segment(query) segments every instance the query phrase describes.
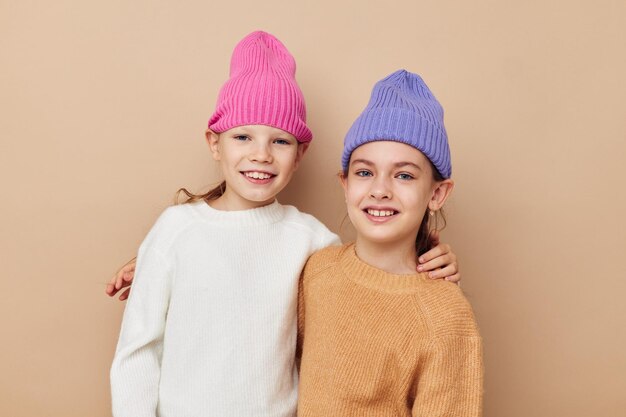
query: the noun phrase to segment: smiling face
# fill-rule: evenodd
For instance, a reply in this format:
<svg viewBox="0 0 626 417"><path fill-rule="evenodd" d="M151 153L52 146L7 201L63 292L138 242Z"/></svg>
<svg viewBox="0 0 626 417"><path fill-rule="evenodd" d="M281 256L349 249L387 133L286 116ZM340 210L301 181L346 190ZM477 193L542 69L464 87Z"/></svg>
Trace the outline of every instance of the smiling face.
<svg viewBox="0 0 626 417"><path fill-rule="evenodd" d="M427 209L439 210L454 186L452 180L434 181L432 164L422 153L415 148L406 144L392 141L373 141L365 144L355 149L351 155L347 173L342 178L349 218L357 231L357 241L379 244L388 244L415 245L415 239Z"/></svg>
<svg viewBox="0 0 626 417"><path fill-rule="evenodd" d="M229 210L242 210L264 206L273 202L276 196L289 182L309 144L299 144L294 136L282 130L268 126L260 125L247 125L233 128L218 134L209 130L206 135L214 159L219 162L226 184L226 189L223 195L212 204L215 208Z"/></svg>

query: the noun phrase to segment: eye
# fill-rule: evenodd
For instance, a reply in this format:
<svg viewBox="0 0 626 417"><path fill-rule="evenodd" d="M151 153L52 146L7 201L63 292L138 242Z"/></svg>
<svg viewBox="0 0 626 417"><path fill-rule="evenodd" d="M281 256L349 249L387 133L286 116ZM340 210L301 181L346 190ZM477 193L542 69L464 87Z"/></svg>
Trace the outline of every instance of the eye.
<svg viewBox="0 0 626 417"><path fill-rule="evenodd" d="M286 139L278 138L274 140L274 143L281 145L290 145L292 144L291 141L290 141Z"/></svg>
<svg viewBox="0 0 626 417"><path fill-rule="evenodd" d="M249 140L249 136L245 135L235 135L233 138L238 141L244 141Z"/></svg>
<svg viewBox="0 0 626 417"><path fill-rule="evenodd" d="M404 180L411 180L415 178L413 175L406 173L400 173L396 175L396 179L397 178Z"/></svg>
<svg viewBox="0 0 626 417"><path fill-rule="evenodd" d="M371 172L367 170L358 170L354 173L356 176L363 177L369 177L373 175L372 172Z"/></svg>

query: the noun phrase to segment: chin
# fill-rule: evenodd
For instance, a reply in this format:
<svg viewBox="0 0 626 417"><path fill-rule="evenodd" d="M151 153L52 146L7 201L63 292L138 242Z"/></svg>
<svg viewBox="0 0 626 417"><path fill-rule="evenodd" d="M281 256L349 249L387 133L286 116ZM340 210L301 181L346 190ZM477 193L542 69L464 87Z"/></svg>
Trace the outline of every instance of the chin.
<svg viewBox="0 0 626 417"><path fill-rule="evenodd" d="M366 233L358 232L361 238L365 241L373 243L381 244L392 243L399 240L397 236L384 233Z"/></svg>
<svg viewBox="0 0 626 417"><path fill-rule="evenodd" d="M403 242L411 242L414 244L417 233L406 233L406 229L402 228L401 230L384 230L381 228L373 231L371 227L367 227L365 231L361 230L362 231L357 230L357 232L364 241L377 244L393 244Z"/></svg>
<svg viewBox="0 0 626 417"><path fill-rule="evenodd" d="M244 197L250 201L259 202L263 202L275 198L276 194L272 193L251 193L249 194Z"/></svg>

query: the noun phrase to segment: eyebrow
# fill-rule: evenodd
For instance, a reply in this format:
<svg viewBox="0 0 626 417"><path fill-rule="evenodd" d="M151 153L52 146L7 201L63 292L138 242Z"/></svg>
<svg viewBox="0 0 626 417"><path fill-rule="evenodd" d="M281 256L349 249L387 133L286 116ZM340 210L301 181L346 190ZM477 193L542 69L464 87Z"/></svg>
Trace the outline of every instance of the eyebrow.
<svg viewBox="0 0 626 417"><path fill-rule="evenodd" d="M403 162L399 162L394 164L395 167L398 168L406 166L412 166L416 168L421 171L422 171L422 168L418 165L412 162L404 161Z"/></svg>
<svg viewBox="0 0 626 417"><path fill-rule="evenodd" d="M251 136L257 133L255 132L251 132L251 130L245 126L238 126L235 128L233 128L233 135L247 135ZM286 132L282 132L279 134L270 134L270 136L276 139L293 140L291 141L298 142L296 137Z"/></svg>
<svg viewBox="0 0 626 417"><path fill-rule="evenodd" d="M232 134L236 135L241 134L250 134L250 133L247 129L243 129L239 127L238 127L234 129L233 130Z"/></svg>
<svg viewBox="0 0 626 417"><path fill-rule="evenodd" d="M412 162L406 161L402 161L393 164L395 168L400 168L406 166L411 166L416 168L422 172L422 168L418 165ZM368 160L362 159L357 159L353 161L352 160L352 164L361 163L370 166L376 165L372 162Z"/></svg>
<svg viewBox="0 0 626 417"><path fill-rule="evenodd" d="M362 163L369 166L373 166L374 164L370 161L363 159L356 159L352 161L351 165L354 164L358 163Z"/></svg>

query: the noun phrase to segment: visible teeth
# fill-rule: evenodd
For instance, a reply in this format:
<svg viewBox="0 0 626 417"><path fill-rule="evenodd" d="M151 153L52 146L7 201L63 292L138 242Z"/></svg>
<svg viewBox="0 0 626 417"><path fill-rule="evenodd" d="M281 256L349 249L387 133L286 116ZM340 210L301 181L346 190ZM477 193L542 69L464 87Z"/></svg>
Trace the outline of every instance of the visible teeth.
<svg viewBox="0 0 626 417"><path fill-rule="evenodd" d="M258 179L268 179L272 176L270 174L258 172L245 172L244 175L251 178Z"/></svg>
<svg viewBox="0 0 626 417"><path fill-rule="evenodd" d="M386 210L381 210L367 209L367 213L373 216L378 217L383 217L392 216L394 213L394 211Z"/></svg>

